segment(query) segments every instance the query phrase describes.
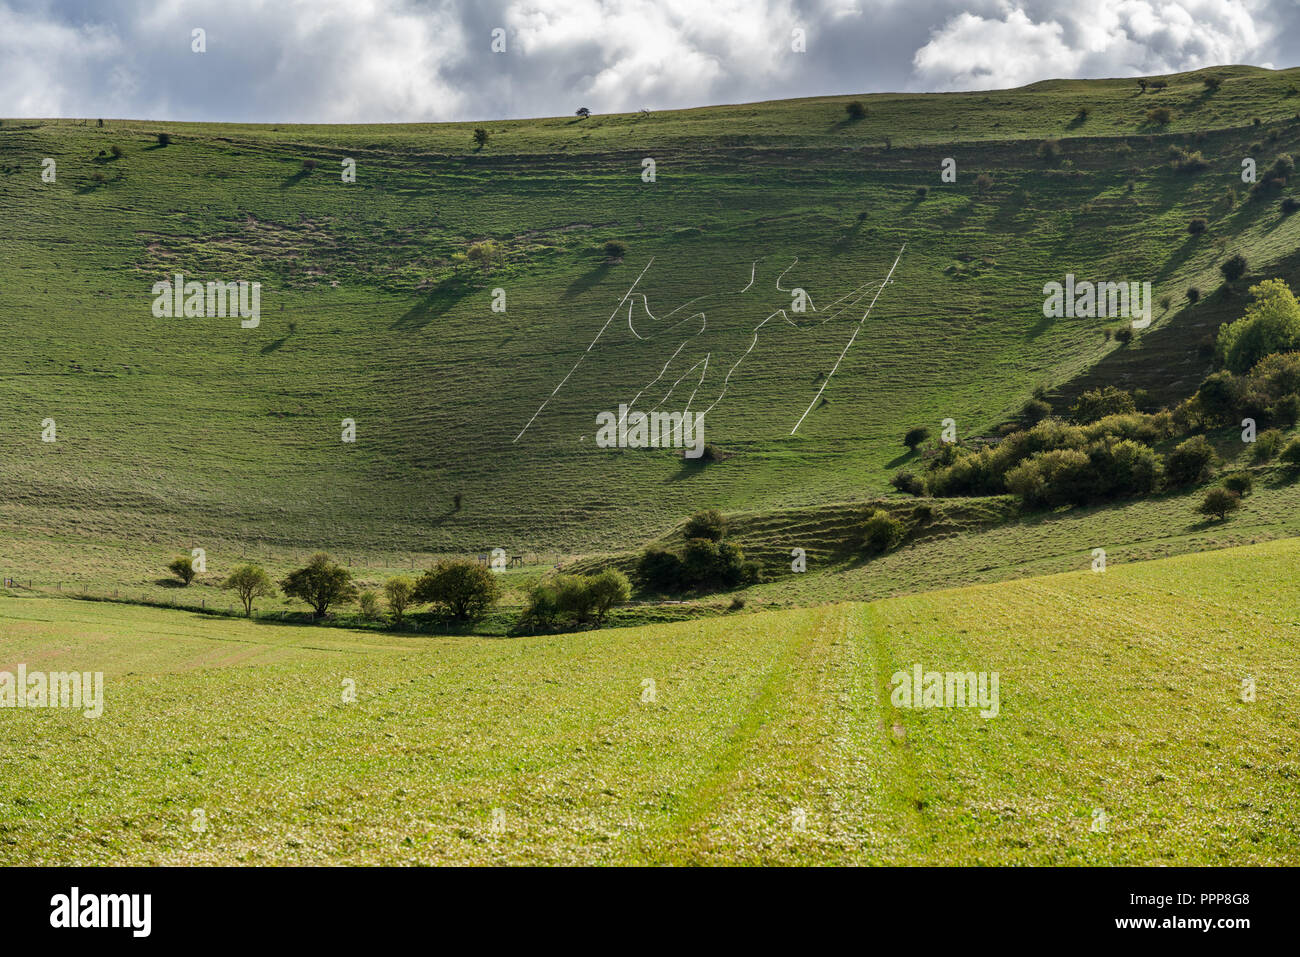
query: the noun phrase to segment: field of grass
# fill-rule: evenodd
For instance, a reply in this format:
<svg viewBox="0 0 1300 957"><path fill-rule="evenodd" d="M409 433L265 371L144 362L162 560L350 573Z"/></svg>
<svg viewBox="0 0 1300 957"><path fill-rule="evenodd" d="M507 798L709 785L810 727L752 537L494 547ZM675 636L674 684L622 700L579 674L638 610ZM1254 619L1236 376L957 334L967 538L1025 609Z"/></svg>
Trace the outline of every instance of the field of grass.
<svg viewBox="0 0 1300 957"><path fill-rule="evenodd" d="M1280 153L1300 149L1298 72L1222 67L1223 88L1207 94L1200 73L1171 78L1168 90L1143 95L1131 81L1052 83L986 94L863 96L867 118L849 123L841 97L626 116L488 123L490 143L476 151L467 124L323 127L6 120L0 126L0 332L6 344L0 359L0 566L20 578L85 577L128 588L150 581L154 559L193 547L271 555L274 563L320 548L373 554L378 568L418 565L431 553L540 550L562 554L627 548L663 533L701 506L756 513L867 500L886 492L905 428L953 417L963 437L986 431L1012 414L1037 385L1061 391L1120 355L1124 386L1147 385L1163 400L1184 396L1210 368L1198 347L1243 298L1217 291L1217 263L1240 249L1254 276L1295 276L1300 217L1282 217L1276 202L1225 204L1248 153L1264 168ZM653 383L656 397L706 359L707 436L728 458L702 468L668 450L595 449L594 418ZM1149 279L1170 304L1130 347L1103 339L1101 322L1043 320L1042 285L1069 272L1097 278ZM181 271L189 278L263 282L261 326L243 330L236 319L153 318L151 284ZM905 242L908 250L818 407L790 434L848 339L866 301L836 314L830 303L886 273ZM489 269L455 265L455 257L482 239L498 243L502 257ZM1193 176L1169 168L1171 146L1202 150L1209 166ZM1065 164L1051 166L1036 154L1042 138L1059 137ZM790 313L792 286L807 289L816 312ZM582 356L581 365L518 441L519 432ZM607 262L599 247L609 239L627 243L623 262ZM615 308L641 272L632 320ZM1144 122L1155 104L1174 110L1167 129ZM942 158L957 159L958 183L939 182ZM341 182L339 159L356 158L357 182ZM1191 216L1210 219L1205 237L1186 236ZM57 160L57 183L40 181L42 158ZM340 442L342 419L357 421L357 443ZM57 442L40 441L45 418L57 422ZM655 183L640 179L645 157L657 160ZM1190 307L1184 290L1195 283L1208 298ZM507 293L506 313L490 310L496 288Z"/></svg>
<svg viewBox="0 0 1300 957"><path fill-rule="evenodd" d="M105 671L106 707L98 720L55 709L0 714L0 864L365 863L753 863L1298 864L1300 622L1300 538L1177 558L881 600L628 629L506 640L471 637L412 637L217 619L184 612L41 597L0 597L0 669ZM991 719L965 709L908 710L891 705L889 676L919 663L927 670L999 672L1000 712ZM1242 701L1243 680L1255 681L1255 701ZM347 680L355 683L356 703L341 700Z"/></svg>

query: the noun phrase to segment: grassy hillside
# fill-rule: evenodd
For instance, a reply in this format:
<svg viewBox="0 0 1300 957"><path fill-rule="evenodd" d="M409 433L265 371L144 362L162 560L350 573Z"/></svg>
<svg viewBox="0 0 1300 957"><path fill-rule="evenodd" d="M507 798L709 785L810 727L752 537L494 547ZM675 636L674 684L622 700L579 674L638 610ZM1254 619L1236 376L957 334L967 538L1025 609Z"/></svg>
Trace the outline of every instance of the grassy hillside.
<svg viewBox="0 0 1300 957"><path fill-rule="evenodd" d="M885 600L624 630L518 639L420 638L216 620L188 613L42 598L0 598L0 670L92 668L106 672L105 713L93 721L67 711L8 710L0 721L0 864L136 863L749 863L1300 864L1296 835L1297 691L1300 539L1213 553ZM971 709L902 709L891 704L890 676L919 663L927 670L999 672L1000 712L987 720ZM356 702L342 703L345 678L355 682ZM1246 678L1256 682L1255 701L1241 700Z"/></svg>
<svg viewBox="0 0 1300 957"><path fill-rule="evenodd" d="M1247 154L1264 170L1277 154L1300 149L1300 72L1224 68L1169 78L1167 90L1142 93L1132 81L1056 82L994 93L825 98L640 115L461 124L344 127L7 120L0 126L0 335L0 486L0 556L14 573L52 577L196 547L287 556L320 547L375 553L385 568L403 565L410 553L617 549L662 534L697 507L759 512L865 500L884 493L907 426L953 417L965 436L1002 422L1039 385L1069 396L1079 378L1124 362L1123 383L1176 399L1203 375L1207 309L1230 319L1233 304L1211 297L1224 255L1245 252L1253 275L1295 277L1300 217L1284 218L1275 202L1226 204ZM694 467L669 450L595 449L595 416L647 388L656 401L678 380L710 411L705 434L726 460ZM1135 343L1123 348L1102 337L1103 321L1044 321L1042 285L1069 272L1098 279L1147 280L1171 303ZM228 319L153 317L151 284L178 271L193 279L262 281L262 323L254 330ZM797 435L790 435L905 242L908 250L850 351ZM1172 145L1202 151L1208 168L1189 176L1168 165ZM458 265L457 257L486 239L501 250L493 266ZM1058 137L1064 163L1045 163L1038 146ZM622 262L608 262L600 247L612 239L628 246ZM808 312L792 313L792 286L811 294ZM340 158L356 159L357 182L340 181ZM939 181L944 157L958 161L957 183ZM340 442L342 419L357 421L357 443ZM1209 218L1206 236L1186 236L1192 216ZM44 157L57 161L57 183L40 181ZM1173 113L1167 128L1145 120L1162 105ZM41 442L44 419L57 422L58 442ZM868 116L851 122L844 106L858 98ZM643 158L656 160L656 182L641 181ZM1201 83L1209 71L1226 78L1215 94ZM1209 297L1190 307L1185 290L1195 284ZM496 288L506 291L506 313L491 311ZM470 135L479 124L491 135L481 150ZM640 274L629 309L615 308Z"/></svg>

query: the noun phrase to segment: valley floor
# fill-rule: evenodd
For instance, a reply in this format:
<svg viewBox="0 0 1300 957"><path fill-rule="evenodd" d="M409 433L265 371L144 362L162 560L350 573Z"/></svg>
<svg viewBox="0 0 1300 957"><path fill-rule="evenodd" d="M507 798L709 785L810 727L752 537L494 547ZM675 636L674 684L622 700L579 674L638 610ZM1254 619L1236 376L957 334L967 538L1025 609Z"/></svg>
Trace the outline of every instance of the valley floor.
<svg viewBox="0 0 1300 957"><path fill-rule="evenodd" d="M511 639L400 636L213 618L180 611L42 597L0 598L0 671L104 671L106 702L97 720L65 709L0 709L0 864L438 864L442 863L1287 864L1300 864L1300 579L1300 538L1197 554L889 599L567 635ZM919 665L926 671L999 673L999 713L987 719L973 708L906 709L891 703L891 675Z"/></svg>

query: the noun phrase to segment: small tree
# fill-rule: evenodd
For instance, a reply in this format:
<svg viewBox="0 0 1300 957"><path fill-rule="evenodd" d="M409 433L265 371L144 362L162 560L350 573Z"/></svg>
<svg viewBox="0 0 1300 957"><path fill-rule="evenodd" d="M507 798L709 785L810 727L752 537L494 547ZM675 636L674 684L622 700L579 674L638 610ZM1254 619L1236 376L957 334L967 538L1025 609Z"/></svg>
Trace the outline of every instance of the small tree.
<svg viewBox="0 0 1300 957"><path fill-rule="evenodd" d="M300 599L312 607L316 616L324 616L331 605L351 603L357 596L357 589L353 583L351 573L345 568L333 562L327 553L317 553L311 557L307 565L291 572L279 585L286 596Z"/></svg>
<svg viewBox="0 0 1300 957"><path fill-rule="evenodd" d="M607 259L613 261L622 260L626 253L627 249L626 245L622 242L617 240L610 240L605 243L603 247L603 251Z"/></svg>
<svg viewBox="0 0 1300 957"><path fill-rule="evenodd" d="M1222 85L1222 77L1211 75L1204 78L1203 82L1207 92L1212 93L1217 92Z"/></svg>
<svg viewBox="0 0 1300 957"><path fill-rule="evenodd" d="M243 605L245 617L251 617L253 601L259 597L268 597L274 595L276 590L272 581L265 571L259 566L251 564L245 564L234 569L222 584L222 588L234 591Z"/></svg>
<svg viewBox="0 0 1300 957"><path fill-rule="evenodd" d="M1300 435L1289 440L1280 452L1279 459L1282 463L1292 468L1300 468Z"/></svg>
<svg viewBox="0 0 1300 957"><path fill-rule="evenodd" d="M720 541L725 537L727 529L726 519L718 509L710 509L694 513L684 526L684 538L689 539L705 539L713 541Z"/></svg>
<svg viewBox="0 0 1300 957"><path fill-rule="evenodd" d="M928 428L924 427L914 427L907 431L903 439L903 444L910 450L915 452L918 446L925 442L930 436L930 432Z"/></svg>
<svg viewBox="0 0 1300 957"><path fill-rule="evenodd" d="M1170 487L1177 488L1199 483L1205 479L1215 459L1215 453L1204 436L1197 435L1186 440L1169 453L1166 463L1166 477Z"/></svg>
<svg viewBox="0 0 1300 957"><path fill-rule="evenodd" d="M846 105L846 112L850 120L857 121L864 119L867 114L867 108L859 101L852 101Z"/></svg>
<svg viewBox="0 0 1300 957"><path fill-rule="evenodd" d="M1040 143L1037 152L1038 157L1049 164L1052 164L1058 161L1061 155L1061 147L1059 141L1055 139L1049 139Z"/></svg>
<svg viewBox="0 0 1300 957"><path fill-rule="evenodd" d="M1208 221L1202 217L1196 217L1189 222L1188 231L1191 235L1199 235L1205 233L1208 228Z"/></svg>
<svg viewBox="0 0 1300 957"><path fill-rule="evenodd" d="M575 112L575 115L582 119L586 119L591 115L591 111L586 106L578 108Z"/></svg>
<svg viewBox="0 0 1300 957"><path fill-rule="evenodd" d="M1170 109L1166 107L1160 107L1149 111L1146 115L1146 121L1151 124L1159 126L1164 126L1169 124L1172 120L1172 113Z"/></svg>
<svg viewBox="0 0 1300 957"><path fill-rule="evenodd" d="M171 138L170 133L157 133L157 142L160 147L165 147L171 144Z"/></svg>
<svg viewBox="0 0 1300 957"><path fill-rule="evenodd" d="M358 597L358 603L362 617L368 620L372 620L378 618L380 614L378 597L377 593L372 590L368 590L361 591Z"/></svg>
<svg viewBox="0 0 1300 957"><path fill-rule="evenodd" d="M609 612L615 605L624 603L629 599L631 591L628 579L622 572L612 568L607 568L590 578L588 589L592 600L592 610L598 624L603 622Z"/></svg>
<svg viewBox="0 0 1300 957"><path fill-rule="evenodd" d="M473 135L474 141L478 148L482 149L488 143L490 135L486 128L479 127L474 130Z"/></svg>
<svg viewBox="0 0 1300 957"><path fill-rule="evenodd" d="M412 604L415 584L409 577L401 576L396 576L385 583L384 589L386 602L393 615L395 623L400 625L406 609Z"/></svg>
<svg viewBox="0 0 1300 957"><path fill-rule="evenodd" d="M483 617L500 596L500 588L495 574L482 564L462 559L442 559L424 573L416 583L413 596L416 603L430 603L440 607L453 620L461 622L475 621Z"/></svg>
<svg viewBox="0 0 1300 957"><path fill-rule="evenodd" d="M1220 264L1220 271L1227 281L1235 281L1244 276L1248 269L1248 262L1242 254L1237 254Z"/></svg>
<svg viewBox="0 0 1300 957"><path fill-rule="evenodd" d="M301 166L304 173L309 173L315 170L318 165L318 161L311 158L307 158L302 160Z"/></svg>
<svg viewBox="0 0 1300 957"><path fill-rule="evenodd" d="M1238 471L1225 476L1222 481L1223 487L1243 498L1251 493L1253 489L1253 478L1249 472L1243 471Z"/></svg>
<svg viewBox="0 0 1300 957"><path fill-rule="evenodd" d="M891 480L891 485L899 491L903 493L919 497L925 495L926 489L924 480L913 473L906 471L899 471Z"/></svg>
<svg viewBox="0 0 1300 957"><path fill-rule="evenodd" d="M1198 508L1198 512L1203 515L1216 517L1221 520L1226 519L1227 515L1241 508L1239 495L1225 488L1217 487L1209 490Z"/></svg>
<svg viewBox="0 0 1300 957"><path fill-rule="evenodd" d="M183 586L188 586L193 580L196 573L190 557L186 556L179 556L168 564L167 568L180 579Z"/></svg>
<svg viewBox="0 0 1300 957"><path fill-rule="evenodd" d="M110 154L115 159L120 159L124 154L123 149L118 145L114 145L110 147Z"/></svg>

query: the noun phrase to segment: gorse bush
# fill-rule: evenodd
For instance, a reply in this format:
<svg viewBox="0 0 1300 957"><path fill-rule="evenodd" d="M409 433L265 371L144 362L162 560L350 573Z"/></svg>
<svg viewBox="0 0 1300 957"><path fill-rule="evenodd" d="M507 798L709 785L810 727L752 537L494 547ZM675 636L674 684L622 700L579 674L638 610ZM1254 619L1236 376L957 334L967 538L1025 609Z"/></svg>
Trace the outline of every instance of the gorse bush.
<svg viewBox="0 0 1300 957"><path fill-rule="evenodd" d="M684 527L684 537L688 539L706 539L714 541L721 541L726 535L726 520L722 513L714 508L696 513L689 518Z"/></svg>
<svg viewBox="0 0 1300 957"><path fill-rule="evenodd" d="M1110 386L1106 386L1100 389L1095 389L1084 393L1070 411L1071 420L1080 424L1089 424L1111 415L1121 415L1136 412L1134 401L1129 392Z"/></svg>
<svg viewBox="0 0 1300 957"><path fill-rule="evenodd" d="M1188 439L1180 444L1167 456L1165 466L1166 480L1170 488L1182 488L1205 481L1216 458L1215 454L1205 437L1198 435Z"/></svg>
<svg viewBox="0 0 1300 957"><path fill-rule="evenodd" d="M926 492L925 481L913 473L906 471L900 471L891 479L891 483L898 491L915 496L923 496Z"/></svg>
<svg viewBox="0 0 1300 957"><path fill-rule="evenodd" d="M1202 514L1215 517L1221 520L1226 519L1227 515L1241 507L1240 496L1225 488L1213 488L1207 491L1197 510Z"/></svg>
<svg viewBox="0 0 1300 957"><path fill-rule="evenodd" d="M193 566L192 559L188 556L178 556L167 565L168 570L171 572L181 581L182 585L187 586L192 582L196 574Z"/></svg>
<svg viewBox="0 0 1300 957"><path fill-rule="evenodd" d="M614 606L626 602L630 596L630 584L626 576L617 570L608 568L592 575L562 574L535 584L529 590L527 603L518 623L521 629L548 629L558 626L576 626L594 622L601 625Z"/></svg>

